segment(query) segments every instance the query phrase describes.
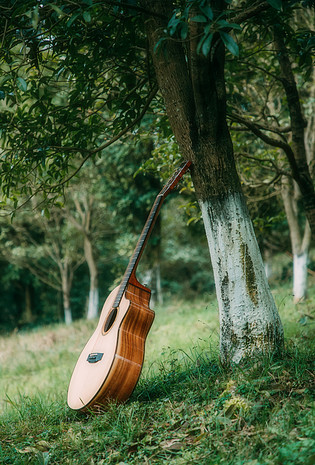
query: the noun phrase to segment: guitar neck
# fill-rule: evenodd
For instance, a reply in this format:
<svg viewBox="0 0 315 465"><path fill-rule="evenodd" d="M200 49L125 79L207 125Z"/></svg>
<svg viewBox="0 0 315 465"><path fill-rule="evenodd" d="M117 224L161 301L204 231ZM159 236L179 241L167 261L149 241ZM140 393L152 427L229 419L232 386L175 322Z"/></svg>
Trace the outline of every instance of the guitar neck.
<svg viewBox="0 0 315 465"><path fill-rule="evenodd" d="M159 212L166 197L173 189L187 170L188 170L192 162L183 163L173 176L169 180L158 195L155 200L136 246L136 247L130 260L119 288L115 301L113 305L114 308L118 307L132 275L135 275L136 269L150 235L152 231Z"/></svg>

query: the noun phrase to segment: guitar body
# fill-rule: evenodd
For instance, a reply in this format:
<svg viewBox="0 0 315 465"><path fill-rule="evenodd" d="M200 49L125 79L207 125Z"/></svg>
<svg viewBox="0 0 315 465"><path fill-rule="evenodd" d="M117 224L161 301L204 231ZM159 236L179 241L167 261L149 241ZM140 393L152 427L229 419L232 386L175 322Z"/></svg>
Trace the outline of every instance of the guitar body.
<svg viewBox="0 0 315 465"><path fill-rule="evenodd" d="M113 314L113 305L119 287L115 288L108 297L103 307L97 327L81 353L73 372L68 391L68 406L75 410L95 409L105 404L108 399L115 399L119 401L127 400L136 385L140 375L143 363L146 337L154 319L154 313L149 307L151 291L142 285L135 279L129 281L117 311Z"/></svg>
<svg viewBox="0 0 315 465"><path fill-rule="evenodd" d="M154 313L149 307L151 292L148 288L140 284L136 278L136 269L163 202L168 193L174 188L185 172L189 169L191 161L183 163L157 196L144 227L120 285L111 292L103 307L97 327L81 353L73 372L68 389L68 406L74 410L100 409L109 399L124 401L129 398L139 378L144 360L144 351L146 338L154 319Z"/></svg>

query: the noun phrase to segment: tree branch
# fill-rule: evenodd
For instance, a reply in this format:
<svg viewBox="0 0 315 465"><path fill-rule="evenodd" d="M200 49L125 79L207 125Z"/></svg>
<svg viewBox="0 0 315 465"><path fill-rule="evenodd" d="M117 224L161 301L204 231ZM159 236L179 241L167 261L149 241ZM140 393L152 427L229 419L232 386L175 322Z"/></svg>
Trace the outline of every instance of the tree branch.
<svg viewBox="0 0 315 465"><path fill-rule="evenodd" d="M255 123L249 122L256 125L255 126L259 129L263 131L268 131L278 135L282 138L284 143L286 143L286 139L284 138L283 134L291 131L291 127L280 128L276 127L259 124L256 121ZM232 127L231 125L231 130L236 131L248 131L248 127L247 127L244 122L244 126ZM228 115L232 122L233 124L233 118L236 117L243 118L240 114L232 112L231 111L229 115ZM236 121L239 122L241 121Z"/></svg>
<svg viewBox="0 0 315 465"><path fill-rule="evenodd" d="M168 18L163 15L157 13L146 9L146 8L130 3L112 0L103 0L103 3L110 5L115 6L123 7L127 9L136 11L150 17L150 16L154 16L164 20L168 20Z"/></svg>
<svg viewBox="0 0 315 465"><path fill-rule="evenodd" d="M252 132L262 140L269 145L282 149L285 153L291 166L292 172L294 179L299 178L299 172L294 153L292 149L288 143L282 140L276 139L271 137L264 133L262 129L260 129L258 125L254 123L249 121L245 118L240 115L235 113L231 113L228 117L233 121L243 124L245 126Z"/></svg>
<svg viewBox="0 0 315 465"><path fill-rule="evenodd" d="M240 60L240 63L245 64L245 65L254 69L256 69L271 77L275 80L282 82L283 82L283 78L278 75L276 75L268 71L266 67L265 68L261 66L257 65L254 64L246 60Z"/></svg>
<svg viewBox="0 0 315 465"><path fill-rule="evenodd" d="M263 201L267 200L271 198L279 195L279 192L275 191L268 194L258 197L253 197L255 198L249 197L247 197L247 202L248 204L256 202Z"/></svg>
<svg viewBox="0 0 315 465"><path fill-rule="evenodd" d="M247 9L243 8L241 12L235 16L230 19L230 21L239 24L269 9L270 5L267 1L263 0L263 1L259 0L258 2Z"/></svg>
<svg viewBox="0 0 315 465"><path fill-rule="evenodd" d="M234 155L237 155L247 159L252 160L256 162L261 164L266 163L268 163L272 165L272 168L268 168L266 169L275 170L277 174L277 178L280 175L284 175L288 177L292 176L290 175L292 174L288 172L279 168L274 162L273 160L269 159L261 159L261 158L250 155L248 153L244 152L239 152Z"/></svg>

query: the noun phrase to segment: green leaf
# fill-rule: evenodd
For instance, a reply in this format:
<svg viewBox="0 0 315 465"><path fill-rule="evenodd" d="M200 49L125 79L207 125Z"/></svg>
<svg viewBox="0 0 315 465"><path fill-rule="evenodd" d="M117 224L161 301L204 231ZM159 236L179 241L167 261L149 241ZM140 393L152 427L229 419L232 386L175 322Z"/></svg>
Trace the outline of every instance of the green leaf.
<svg viewBox="0 0 315 465"><path fill-rule="evenodd" d="M188 24L185 22L186 23L182 23L181 28L181 30L180 35L182 40L185 40L187 38L188 30Z"/></svg>
<svg viewBox="0 0 315 465"><path fill-rule="evenodd" d="M282 9L282 0L267 0L267 1L271 6L279 11L283 10Z"/></svg>
<svg viewBox="0 0 315 465"><path fill-rule="evenodd" d="M165 46L166 37L161 37L155 45L154 48L154 53L156 53L162 49L162 45L164 44Z"/></svg>
<svg viewBox="0 0 315 465"><path fill-rule="evenodd" d="M181 20L177 19L173 21L171 26L170 29L170 35L174 35L176 31L177 27L180 22L180 21Z"/></svg>
<svg viewBox="0 0 315 465"><path fill-rule="evenodd" d="M18 77L17 80L17 87L24 92L27 90L27 84L25 80L21 77Z"/></svg>
<svg viewBox="0 0 315 465"><path fill-rule="evenodd" d="M91 22L91 15L89 11L84 11L83 16L84 20L87 22Z"/></svg>
<svg viewBox="0 0 315 465"><path fill-rule="evenodd" d="M168 27L170 31L170 35L174 35L175 32L178 25L181 21L179 17L177 17L177 11L175 11L173 15L169 21L168 23Z"/></svg>
<svg viewBox="0 0 315 465"><path fill-rule="evenodd" d="M39 15L38 6L36 6L33 11L32 14L32 27L35 29L37 29L38 24L39 20Z"/></svg>
<svg viewBox="0 0 315 465"><path fill-rule="evenodd" d="M223 31L220 31L220 35L226 47L233 55L238 56L239 54L239 48L237 44L234 40L230 35Z"/></svg>
<svg viewBox="0 0 315 465"><path fill-rule="evenodd" d="M200 54L202 46L204 41L204 36L199 42L197 46L197 54Z"/></svg>
<svg viewBox="0 0 315 465"><path fill-rule="evenodd" d="M67 27L70 27L77 18L79 17L80 13L81 12L76 12L78 13L73 14L70 19L69 19L67 23Z"/></svg>
<svg viewBox="0 0 315 465"><path fill-rule="evenodd" d="M230 23L225 20L218 20L217 23L220 27L221 28L230 28Z"/></svg>
<svg viewBox="0 0 315 465"><path fill-rule="evenodd" d="M214 34L209 34L204 41L201 49L202 53L206 58L210 52L213 35Z"/></svg>
<svg viewBox="0 0 315 465"><path fill-rule="evenodd" d="M198 22L200 23L207 22L207 18L205 16L201 15L197 15L198 16L194 16L192 19L191 17L191 21Z"/></svg>
<svg viewBox="0 0 315 465"><path fill-rule="evenodd" d="M57 14L59 18L60 17L64 16L64 15L63 11L56 5L53 4L49 5Z"/></svg>
<svg viewBox="0 0 315 465"><path fill-rule="evenodd" d="M50 219L50 213L47 207L43 209L41 213L42 213L42 216L44 216L48 219Z"/></svg>
<svg viewBox="0 0 315 465"><path fill-rule="evenodd" d="M235 23L228 23L230 28L238 30L242 30L242 28L239 24Z"/></svg>
<svg viewBox="0 0 315 465"><path fill-rule="evenodd" d="M207 5L203 7L201 6L200 5L200 9L208 19L213 20L213 12L210 6Z"/></svg>

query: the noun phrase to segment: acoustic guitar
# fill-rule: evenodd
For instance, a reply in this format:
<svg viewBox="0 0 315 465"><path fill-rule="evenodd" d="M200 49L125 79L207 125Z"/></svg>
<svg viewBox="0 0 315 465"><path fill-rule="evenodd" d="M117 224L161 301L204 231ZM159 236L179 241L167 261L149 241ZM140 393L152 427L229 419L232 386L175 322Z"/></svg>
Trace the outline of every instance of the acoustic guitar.
<svg viewBox="0 0 315 465"><path fill-rule="evenodd" d="M124 275L121 284L112 291L106 300L101 313L97 327L81 353L75 367L69 384L67 401L70 408L79 411L100 409L110 398L123 402L129 398L139 378L143 363L146 338L154 319L154 313L149 307L151 291L145 286L139 283L136 277L136 269L163 202L166 197L173 189L190 166L190 161L182 164L163 188L156 198Z"/></svg>

